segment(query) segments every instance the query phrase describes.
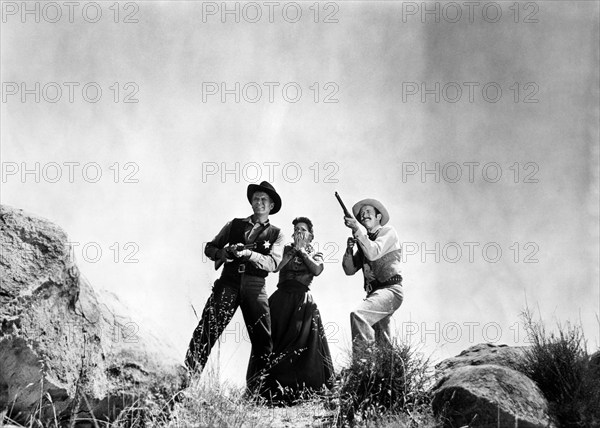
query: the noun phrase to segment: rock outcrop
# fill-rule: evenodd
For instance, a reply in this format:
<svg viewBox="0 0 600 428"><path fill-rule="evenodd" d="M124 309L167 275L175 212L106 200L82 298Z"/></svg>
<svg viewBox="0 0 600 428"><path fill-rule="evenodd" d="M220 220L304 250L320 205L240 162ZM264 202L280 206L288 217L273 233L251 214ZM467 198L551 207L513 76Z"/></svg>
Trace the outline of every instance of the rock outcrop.
<svg viewBox="0 0 600 428"><path fill-rule="evenodd" d="M442 377L444 373L465 366L473 366L487 364L497 365L510 368L514 370L520 371L524 360L527 347L523 346L518 346L496 345L488 343L483 343L472 346L463 351L457 356L444 360L435 366L436 372L438 377Z"/></svg>
<svg viewBox="0 0 600 428"><path fill-rule="evenodd" d="M534 382L518 370L526 348L480 344L466 350L457 356L444 361L436 366L438 380L432 391L432 407L435 414L442 416L447 427L461 427L465 426L485 428L502 427L539 428L555 427L549 415L548 402Z"/></svg>
<svg viewBox="0 0 600 428"><path fill-rule="evenodd" d="M111 419L122 409L141 397L156 394L171 394L180 389L185 379L185 371L170 347L145 325L136 320L114 294L95 292L79 271L71 254L66 234L61 228L51 222L7 206L0 206L0 272L2 280L0 296L0 412L5 411L15 420L25 422L32 417L42 420L49 418L69 419L79 414L100 419Z"/></svg>

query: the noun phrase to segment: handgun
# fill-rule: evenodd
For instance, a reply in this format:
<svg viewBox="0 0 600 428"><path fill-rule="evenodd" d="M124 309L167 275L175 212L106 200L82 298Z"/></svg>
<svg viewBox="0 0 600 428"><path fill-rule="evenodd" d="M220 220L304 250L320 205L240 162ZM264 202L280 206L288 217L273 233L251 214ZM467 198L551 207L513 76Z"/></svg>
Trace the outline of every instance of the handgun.
<svg viewBox="0 0 600 428"><path fill-rule="evenodd" d="M245 249L252 249L256 248L257 244L256 243L252 243L250 244L244 244L246 245L240 244L238 245L232 244L226 247L227 252L232 251L241 251ZM226 261L219 259L215 260L215 270L218 270L222 264L233 261L233 259L226 258L228 259Z"/></svg>

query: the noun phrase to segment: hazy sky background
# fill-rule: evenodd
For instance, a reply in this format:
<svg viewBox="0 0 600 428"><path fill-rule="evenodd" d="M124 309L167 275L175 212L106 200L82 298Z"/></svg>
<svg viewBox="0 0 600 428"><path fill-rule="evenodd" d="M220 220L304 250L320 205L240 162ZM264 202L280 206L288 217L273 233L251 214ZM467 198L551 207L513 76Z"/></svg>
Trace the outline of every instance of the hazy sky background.
<svg viewBox="0 0 600 428"><path fill-rule="evenodd" d="M270 23L268 5L256 2L263 15L259 23L251 23L257 10L238 2L240 22L232 15L220 16L221 2L135 2L137 23L122 22L135 8L119 3L119 22L115 24L113 2L98 2L103 17L94 24L82 18L83 1L69 23L67 6L60 2L63 18L54 24L55 10L41 11L40 24L33 16L8 13L5 1L1 34L2 96L1 152L3 173L1 201L52 220L64 228L72 241L82 244L74 250L81 270L94 287L115 292L140 317L158 325L181 360L197 322L192 306L200 313L218 274L203 256L203 247L229 219L252 213L245 196L248 183L270 179L284 200L281 212L270 218L291 240L292 218L302 215L314 220L316 240L328 260L324 273L313 282L312 293L321 311L336 364L342 364L349 341L349 313L363 296L361 274L346 278L340 264L348 232L333 193L338 190L348 206L367 196L382 200L405 247L405 301L394 317L399 339L411 341L439 360L479 342L525 344L527 339L517 323L526 303L552 327L557 321L582 323L592 351L599 346L598 205L599 6L597 2L520 3L517 21L513 2L498 2L483 15L483 1L469 21L467 5L460 16L440 3L440 23L431 14L423 21L419 3L357 2L321 3L316 24L313 2L297 3L303 16L294 24L295 6L280 1ZM224 378L242 384L250 348L243 335L243 322L239 310L223 339L218 365ZM234 95L203 95L203 82L225 83L228 90L251 83L236 104ZM25 83L30 90L40 81L40 103L28 94L24 103L8 82ZM85 102L81 89L88 82L96 82L103 91L98 103ZM490 82L503 89L497 103L484 100L481 89ZM281 88L289 82L303 90L296 103L285 101ZM103 175L94 184L95 168L82 177L82 165L96 162ZM431 92L422 103L420 85L433 90L439 82L439 103ZM21 178L23 166L32 169L40 162L40 183L32 173ZM432 174L421 177L422 166L432 169L439 163L439 183ZM46 98L54 98L57 84L64 92L56 103L46 101L42 88L48 84ZM79 82L71 103L64 82ZM79 162L71 184L65 162ZM503 251L496 264L485 260L482 248L489 243L488 259ZM278 278L271 274L267 281L269 294L273 292ZM61 165L62 178L52 184L56 171L51 162ZM496 162L503 174L494 184L497 168L481 169ZM137 86L136 103L122 102ZM256 97L255 86L262 87L262 96L255 104L246 100ZM467 162L478 162L471 181ZM267 82L274 82L274 97L270 103ZM94 264L95 252L92 245L102 248L102 256ZM223 168L234 170L239 162L239 172L222 176ZM117 103L113 102L115 81L120 89ZM495 87L488 87L488 97L496 98ZM453 182L459 164L463 176ZM128 254L139 263L123 263ZM322 102L328 94L338 103ZM323 23L327 15L339 22ZM202 13L217 8L216 16ZM498 7L503 15L493 22ZM120 250L115 263L115 241ZM292 86L286 95L297 96Z"/></svg>

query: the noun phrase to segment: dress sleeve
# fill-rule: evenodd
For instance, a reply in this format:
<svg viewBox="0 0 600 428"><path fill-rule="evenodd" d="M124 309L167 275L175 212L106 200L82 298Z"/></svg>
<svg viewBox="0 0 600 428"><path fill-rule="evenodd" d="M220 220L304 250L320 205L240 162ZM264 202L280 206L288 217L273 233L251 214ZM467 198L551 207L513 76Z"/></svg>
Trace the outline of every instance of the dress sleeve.
<svg viewBox="0 0 600 428"><path fill-rule="evenodd" d="M277 268L274 272L278 272L282 270L292 258L291 251L292 248L290 244L285 244L284 247L283 252L282 259Z"/></svg>

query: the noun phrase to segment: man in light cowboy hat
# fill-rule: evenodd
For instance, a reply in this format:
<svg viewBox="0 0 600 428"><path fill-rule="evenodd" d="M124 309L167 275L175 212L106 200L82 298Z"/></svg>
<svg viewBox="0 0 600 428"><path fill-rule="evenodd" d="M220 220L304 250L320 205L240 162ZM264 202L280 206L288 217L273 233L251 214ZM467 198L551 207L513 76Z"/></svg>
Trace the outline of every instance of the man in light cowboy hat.
<svg viewBox="0 0 600 428"><path fill-rule="evenodd" d="M344 217L345 225L352 229L353 237L349 238L347 248L342 261L343 269L347 275L353 275L362 268L364 277L364 286L367 296L351 314L351 328L354 349L375 342L379 344L391 344L390 317L400 306L403 300L401 269L401 246L396 230L387 224L389 220L389 213L382 203L374 199L365 199L356 203L352 208L353 214L356 218ZM358 243L357 251L353 252L354 243ZM359 223L367 230L365 234L359 226Z"/></svg>
<svg viewBox="0 0 600 428"><path fill-rule="evenodd" d="M245 218L236 218L228 222L211 242L206 243L205 253L217 266L224 263L221 277L215 281L212 292L206 304L200 321L190 342L185 361L187 367L192 371L202 371L208 359L211 349L231 320L240 305L258 367L266 369L269 356L272 351L271 324L267 295L265 289L265 278L269 272L274 272L282 259L284 237L279 228L270 224L268 217L281 209L281 198L270 183L263 181L260 185L250 184L247 190L247 198L252 207L253 214ZM247 379L248 387L252 389L256 386L254 379ZM254 249L242 248L245 244L247 248L252 245Z"/></svg>

